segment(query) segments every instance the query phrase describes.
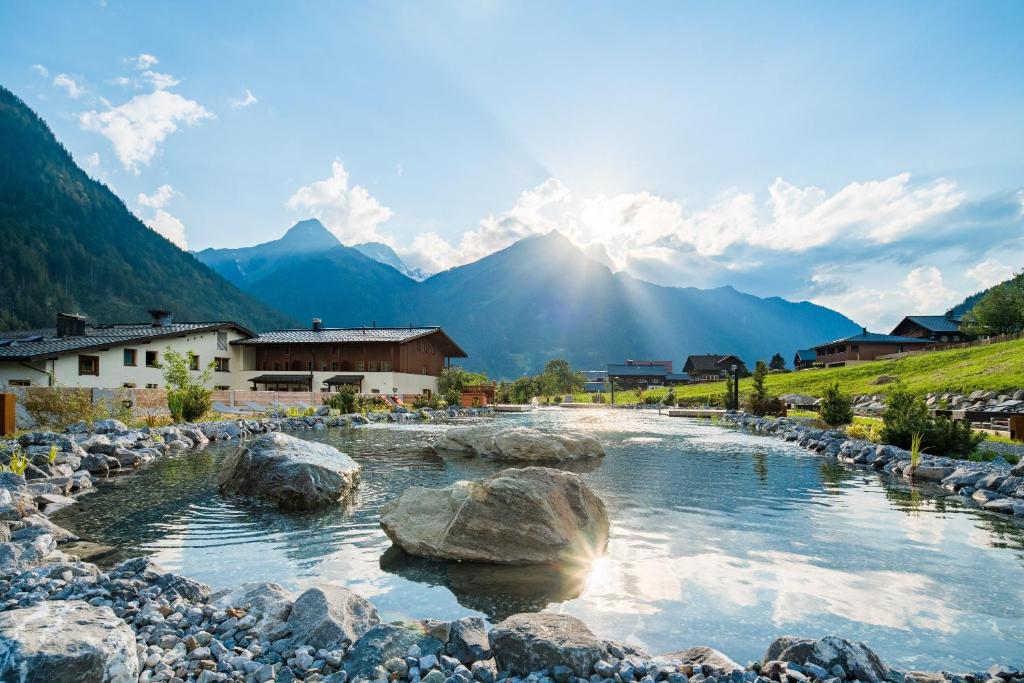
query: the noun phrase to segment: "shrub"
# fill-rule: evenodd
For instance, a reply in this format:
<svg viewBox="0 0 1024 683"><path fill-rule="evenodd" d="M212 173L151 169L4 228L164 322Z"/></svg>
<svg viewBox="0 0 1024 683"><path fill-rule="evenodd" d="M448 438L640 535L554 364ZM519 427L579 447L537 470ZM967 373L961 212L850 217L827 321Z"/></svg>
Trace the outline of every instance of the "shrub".
<svg viewBox="0 0 1024 683"><path fill-rule="evenodd" d="M23 406L36 420L40 426L60 430L74 423L83 420L91 423L95 416L95 407L92 402L92 394L91 390L63 387L59 386L26 391Z"/></svg>
<svg viewBox="0 0 1024 683"><path fill-rule="evenodd" d="M890 390L887 396L884 410L882 415L883 425L881 436L885 443L894 445L907 450L911 446L912 434L917 433L925 433L929 422L927 407L924 401L910 393L901 382L897 382Z"/></svg>
<svg viewBox="0 0 1024 683"><path fill-rule="evenodd" d="M381 411L390 411L391 405L384 397L377 395L367 395L363 396L357 396L355 408L357 412L363 413Z"/></svg>
<svg viewBox="0 0 1024 683"><path fill-rule="evenodd" d="M23 477L29 464L29 460L20 447L15 447L14 449L0 454L0 459L6 455L7 463L0 463L0 473L9 472Z"/></svg>
<svg viewBox="0 0 1024 683"><path fill-rule="evenodd" d="M669 387L664 403L669 406L675 406L677 401L674 387Z"/></svg>
<svg viewBox="0 0 1024 683"><path fill-rule="evenodd" d="M757 361L753 375L751 395L747 395L745 409L750 413L758 416L773 415L779 415L783 412L784 406L780 400L776 397L769 396L764 383L765 377L768 373L768 369L763 361Z"/></svg>
<svg viewBox="0 0 1024 683"><path fill-rule="evenodd" d="M357 393L354 387L350 385L342 385L337 392L334 392L323 398L323 404L331 408L339 411L343 414L352 413L356 411L356 399Z"/></svg>
<svg viewBox="0 0 1024 683"><path fill-rule="evenodd" d="M852 423L846 429L846 433L848 437L874 443L881 443L881 428L879 424Z"/></svg>
<svg viewBox="0 0 1024 683"><path fill-rule="evenodd" d="M461 393L459 389L452 388L445 392L444 393L444 400L448 406L459 406L461 402Z"/></svg>
<svg viewBox="0 0 1024 683"><path fill-rule="evenodd" d="M850 424L854 417L851 397L841 391L838 380L827 387L824 391L820 405L820 419L832 428Z"/></svg>
<svg viewBox="0 0 1024 683"><path fill-rule="evenodd" d="M212 409L212 391L206 387L211 381L212 362L201 372L190 370L191 360L195 355L191 352L184 354L174 351L168 347L163 354L164 378L167 385L167 393L168 407L175 422L191 422L199 419Z"/></svg>
<svg viewBox="0 0 1024 683"><path fill-rule="evenodd" d="M926 447L934 452L944 454L967 455L973 452L984 439L984 435L973 431L967 423L953 420L943 417L937 417L931 420L923 436Z"/></svg>

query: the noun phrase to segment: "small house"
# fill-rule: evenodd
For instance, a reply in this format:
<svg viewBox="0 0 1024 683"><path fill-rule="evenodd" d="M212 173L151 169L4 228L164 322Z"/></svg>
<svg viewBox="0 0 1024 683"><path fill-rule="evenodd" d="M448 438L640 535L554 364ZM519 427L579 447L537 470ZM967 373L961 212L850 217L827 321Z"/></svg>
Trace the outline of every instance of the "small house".
<svg viewBox="0 0 1024 683"><path fill-rule="evenodd" d="M706 354L702 355L692 355L688 356L683 369L692 382L718 381L724 379L727 373L731 372L733 366L737 367L741 376L748 374L744 362L737 356L733 354Z"/></svg>
<svg viewBox="0 0 1024 683"><path fill-rule="evenodd" d="M861 333L828 342L812 348L816 355L816 363L828 367L840 366L872 361L881 356L922 349L934 343L931 339L926 339L868 332L865 327Z"/></svg>
<svg viewBox="0 0 1024 683"><path fill-rule="evenodd" d="M904 317L891 333L895 336L911 337L930 340L936 343L955 343L969 340L972 337L963 331L961 318L947 314L945 315L914 315Z"/></svg>
<svg viewBox="0 0 1024 683"><path fill-rule="evenodd" d="M817 355L813 349L805 349L796 351L793 363L794 368L797 370L807 369L813 367L817 361Z"/></svg>

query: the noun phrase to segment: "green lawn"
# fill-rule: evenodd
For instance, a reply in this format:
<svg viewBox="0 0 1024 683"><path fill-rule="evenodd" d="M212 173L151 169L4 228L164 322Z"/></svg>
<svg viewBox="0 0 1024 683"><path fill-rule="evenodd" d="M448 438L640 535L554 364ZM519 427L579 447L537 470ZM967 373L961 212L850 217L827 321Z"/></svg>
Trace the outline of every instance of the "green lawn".
<svg viewBox="0 0 1024 683"><path fill-rule="evenodd" d="M885 393L889 385L872 385L881 374L900 377L911 391L920 394L936 391L967 393L977 389L1000 391L1024 388L1024 340L1012 341L963 349L924 353L897 360L881 361L843 368L807 370L767 376L766 384L771 394L802 393L819 397L826 385L838 379L843 391L852 394ZM719 402L724 392L724 381L676 387L675 392L679 399L701 402ZM636 394L632 391L616 392L616 403L637 403ZM740 382L741 394L750 391L751 378ZM667 389L658 389L647 392L662 397ZM587 395L581 394L576 399L589 402Z"/></svg>

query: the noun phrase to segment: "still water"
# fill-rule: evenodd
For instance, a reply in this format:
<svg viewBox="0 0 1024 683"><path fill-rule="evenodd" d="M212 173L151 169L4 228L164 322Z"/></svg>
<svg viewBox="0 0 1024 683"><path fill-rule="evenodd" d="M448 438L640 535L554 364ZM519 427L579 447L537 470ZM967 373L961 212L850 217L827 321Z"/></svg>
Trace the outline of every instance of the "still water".
<svg viewBox="0 0 1024 683"><path fill-rule="evenodd" d="M85 539L122 549L121 557L145 554L167 568L222 588L253 580L272 580L294 589L316 580L344 584L373 601L385 619L428 617L447 619L476 614L494 621L516 612L546 609L580 616L597 634L634 643L655 654L700 644L710 645L743 662L760 657L772 639L783 634L819 637L831 633L867 642L891 664L906 669L975 669L996 662L1019 662L1024 651L1024 529L1007 519L971 509L933 489L917 490L873 472L846 468L777 440L647 411L549 409L493 419L553 431L569 428L593 432L606 447L608 457L580 472L606 503L612 527L607 553L582 574L563 576L523 567L491 569L414 560L393 549L378 525L378 508L410 485L438 487L460 479L483 477L501 468L476 460L437 458L427 448L448 425L418 424L303 433L301 437L333 444L363 465L360 493L348 508L311 513L283 513L269 505L217 495L217 465L234 446L223 444L161 460L138 474L113 480L62 513L57 521L78 531Z"/></svg>

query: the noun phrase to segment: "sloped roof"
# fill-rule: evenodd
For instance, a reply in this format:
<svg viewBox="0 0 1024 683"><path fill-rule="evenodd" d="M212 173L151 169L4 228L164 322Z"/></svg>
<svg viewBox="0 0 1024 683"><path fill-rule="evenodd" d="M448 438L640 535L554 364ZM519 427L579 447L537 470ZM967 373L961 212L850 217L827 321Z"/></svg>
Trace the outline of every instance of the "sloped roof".
<svg viewBox="0 0 1024 683"><path fill-rule="evenodd" d="M56 327L24 331L0 332L0 360L35 360L64 354L151 341L194 333L225 329L235 329L250 337L255 333L240 325L229 321L215 322L178 322L155 326L151 323L135 323L85 326L85 334L81 335L58 337Z"/></svg>
<svg viewBox="0 0 1024 683"><path fill-rule="evenodd" d="M689 355L684 365L687 366L692 366L692 370L697 372L708 371L715 372L724 370L719 364L729 358L734 358L741 363L743 361L733 354L703 354L699 355Z"/></svg>
<svg viewBox="0 0 1024 683"><path fill-rule="evenodd" d="M803 361L812 361L816 360L817 354L813 349L805 349L803 350L798 350L796 353L796 357Z"/></svg>
<svg viewBox="0 0 1024 683"><path fill-rule="evenodd" d="M931 332L958 332L960 329L960 320L956 318L951 318L944 315L914 315L906 316L894 329L894 331L900 327L904 321L910 321Z"/></svg>
<svg viewBox="0 0 1024 683"><path fill-rule="evenodd" d="M327 328L316 330L309 328L273 330L261 333L249 339L241 340L235 343L243 345L291 344L325 343L330 344L365 343L402 343L436 334L442 335L452 351L448 355L454 357L467 357L466 353L438 326L428 327L373 327Z"/></svg>
<svg viewBox="0 0 1024 683"><path fill-rule="evenodd" d="M614 364L607 365L607 373L609 377L664 377L669 374L667 369L661 365L642 366L638 365Z"/></svg>
<svg viewBox="0 0 1024 683"><path fill-rule="evenodd" d="M838 339L812 347L816 350L838 343L884 343L907 344L930 344L934 343L932 340L919 338L898 336L868 332L867 332Z"/></svg>

